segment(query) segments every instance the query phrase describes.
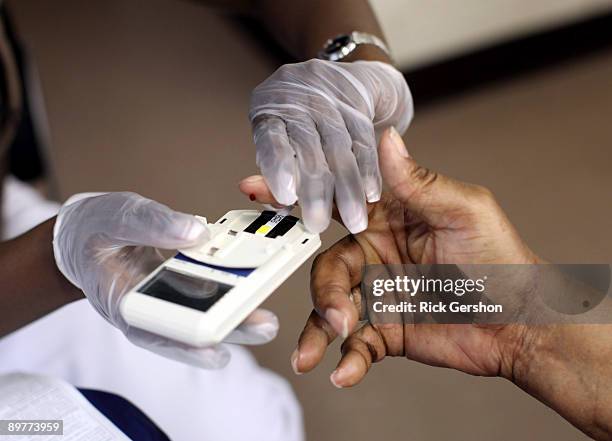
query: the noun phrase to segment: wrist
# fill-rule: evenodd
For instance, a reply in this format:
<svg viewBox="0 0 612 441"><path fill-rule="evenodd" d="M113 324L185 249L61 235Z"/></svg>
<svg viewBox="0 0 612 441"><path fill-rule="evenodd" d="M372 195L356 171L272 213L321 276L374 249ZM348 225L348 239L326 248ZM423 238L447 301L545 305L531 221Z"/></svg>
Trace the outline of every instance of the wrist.
<svg viewBox="0 0 612 441"><path fill-rule="evenodd" d="M49 269L50 280L52 280L53 292L57 292L57 299L60 304L66 304L83 298L83 292L68 279L62 272L57 265L54 248L54 230L57 217L41 225L42 233L46 239L51 236L50 246L45 248L41 257L46 265Z"/></svg>
<svg viewBox="0 0 612 441"><path fill-rule="evenodd" d="M0 295L0 308L4 311L10 311L0 323L0 337L21 327L69 303L83 297L82 292L72 285L60 272L56 266L51 242L54 218L43 223L17 238L4 242L0 248L0 259L3 263L3 268L0 272L0 279L3 283L3 291Z"/></svg>
<svg viewBox="0 0 612 441"><path fill-rule="evenodd" d="M497 345L499 349L500 359L499 371L498 375L516 384L521 383L528 370L529 354L533 353L533 339L537 337L531 333L527 326L521 325L507 325L497 335Z"/></svg>
<svg viewBox="0 0 612 441"><path fill-rule="evenodd" d="M529 383L529 376L533 371L533 363L536 358L541 355L542 350L546 345L546 339L545 334L542 329L524 325L511 325L511 337L504 340L502 352L503 358L502 366L500 372L500 376L512 382L523 390L528 389Z"/></svg>

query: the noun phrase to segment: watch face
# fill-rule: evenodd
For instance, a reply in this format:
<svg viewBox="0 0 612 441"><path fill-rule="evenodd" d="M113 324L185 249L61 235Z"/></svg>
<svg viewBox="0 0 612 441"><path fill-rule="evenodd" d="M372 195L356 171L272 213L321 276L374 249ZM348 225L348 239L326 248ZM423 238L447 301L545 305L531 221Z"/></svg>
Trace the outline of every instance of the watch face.
<svg viewBox="0 0 612 441"><path fill-rule="evenodd" d="M335 38L330 42L324 50L325 55L331 55L336 53L351 43L351 37L348 35L344 35Z"/></svg>

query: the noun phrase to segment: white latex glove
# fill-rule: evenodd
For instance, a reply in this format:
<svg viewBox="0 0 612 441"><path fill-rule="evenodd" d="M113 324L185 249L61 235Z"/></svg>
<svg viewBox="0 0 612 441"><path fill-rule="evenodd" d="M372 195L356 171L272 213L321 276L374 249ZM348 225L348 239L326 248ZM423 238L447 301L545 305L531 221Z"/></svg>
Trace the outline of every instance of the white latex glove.
<svg viewBox="0 0 612 441"><path fill-rule="evenodd" d="M410 91L402 74L390 65L382 62L366 61L343 63L319 60L312 60L302 63L284 65L253 91L250 114L257 151L257 163L276 200L283 205L290 205L299 200L305 225L312 232L321 233L329 225L334 197L344 224L354 234L367 228L366 200L372 202L380 200L382 184L378 163L377 147L379 137L386 128L393 126L401 133L406 130L413 116L413 103Z"/></svg>
<svg viewBox="0 0 612 441"><path fill-rule="evenodd" d="M221 368L229 362L230 354L227 348L222 345L204 348L196 348L129 326L120 314L119 307L122 297L164 260L159 250L186 248L206 242L210 237L208 228L194 216L174 211L166 206L133 193L121 192L101 194L76 194L62 206L55 223L53 244L56 264L65 277L84 292L92 306L109 322L123 332L132 343L171 359L205 368ZM226 343L251 344L261 344L272 340L278 332L278 319L271 311L257 310L226 339Z"/></svg>

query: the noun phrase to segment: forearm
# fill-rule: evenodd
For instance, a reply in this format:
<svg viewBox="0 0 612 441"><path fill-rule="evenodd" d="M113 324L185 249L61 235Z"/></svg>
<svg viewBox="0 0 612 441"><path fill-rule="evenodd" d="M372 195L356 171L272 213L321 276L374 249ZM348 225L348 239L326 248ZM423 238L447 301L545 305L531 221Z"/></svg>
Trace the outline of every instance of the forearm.
<svg viewBox="0 0 612 441"><path fill-rule="evenodd" d="M281 46L282 46L299 61L314 58L327 40L341 34L347 34L353 31L360 31L375 35L384 40L383 32L368 0L336 0L332 1L314 0L198 0L210 6L218 7L231 12L248 14L258 19ZM375 47L364 46L357 49L343 61L367 60L391 62L387 54Z"/></svg>
<svg viewBox="0 0 612 441"><path fill-rule="evenodd" d="M5 335L37 319L70 302L82 298L82 292L75 287L60 273L55 264L52 243L55 217L15 239L0 244L0 280L2 284L2 289L0 293L0 309L3 313L0 319L0 337Z"/></svg>
<svg viewBox="0 0 612 441"><path fill-rule="evenodd" d="M598 440L612 440L612 356L612 347L608 336L612 335L612 325L550 325L528 328L513 368L512 379L515 384L553 409L585 433Z"/></svg>
<svg viewBox="0 0 612 441"><path fill-rule="evenodd" d="M260 20L274 38L288 51L299 60L304 60L316 57L321 48L328 39L341 34L347 34L353 31L359 31L376 35L384 40L384 36L374 13L367 0L337 0L333 1L317 0L253 0L250 4L254 15ZM372 60L390 62L389 57L380 49L368 46L364 46L356 50L346 61L353 61L357 59Z"/></svg>
<svg viewBox="0 0 612 441"><path fill-rule="evenodd" d="M508 369L502 370L502 375L512 381L518 386L550 407L587 434L597 439L612 439L612 327L609 323L612 312L612 300L604 289L597 288L574 275L575 268L562 265L550 265L540 259L536 272L528 272L535 280L527 285L535 287L526 291L526 301L521 325L510 326L507 334L512 336L504 344ZM591 278L597 279L596 275L606 276L607 272L601 268L595 268L598 272L591 274Z"/></svg>

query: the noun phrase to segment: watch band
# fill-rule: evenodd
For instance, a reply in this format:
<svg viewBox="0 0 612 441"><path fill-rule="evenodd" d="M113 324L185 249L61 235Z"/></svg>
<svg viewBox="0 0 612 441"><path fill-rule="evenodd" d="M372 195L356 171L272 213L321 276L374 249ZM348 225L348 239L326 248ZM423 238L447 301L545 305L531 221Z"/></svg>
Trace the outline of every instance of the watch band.
<svg viewBox="0 0 612 441"><path fill-rule="evenodd" d="M352 39L356 44L358 46L366 44L373 45L377 47L382 50L385 54L391 58L390 50L383 40L377 36L372 34L357 31L353 31L350 35L351 35Z"/></svg>
<svg viewBox="0 0 612 441"><path fill-rule="evenodd" d="M319 52L318 57L325 60L336 61L340 61L345 58L360 46L365 45L372 45L378 48L391 58L390 50L383 40L375 35L363 32L354 31L347 35L340 35L327 41L321 51Z"/></svg>

